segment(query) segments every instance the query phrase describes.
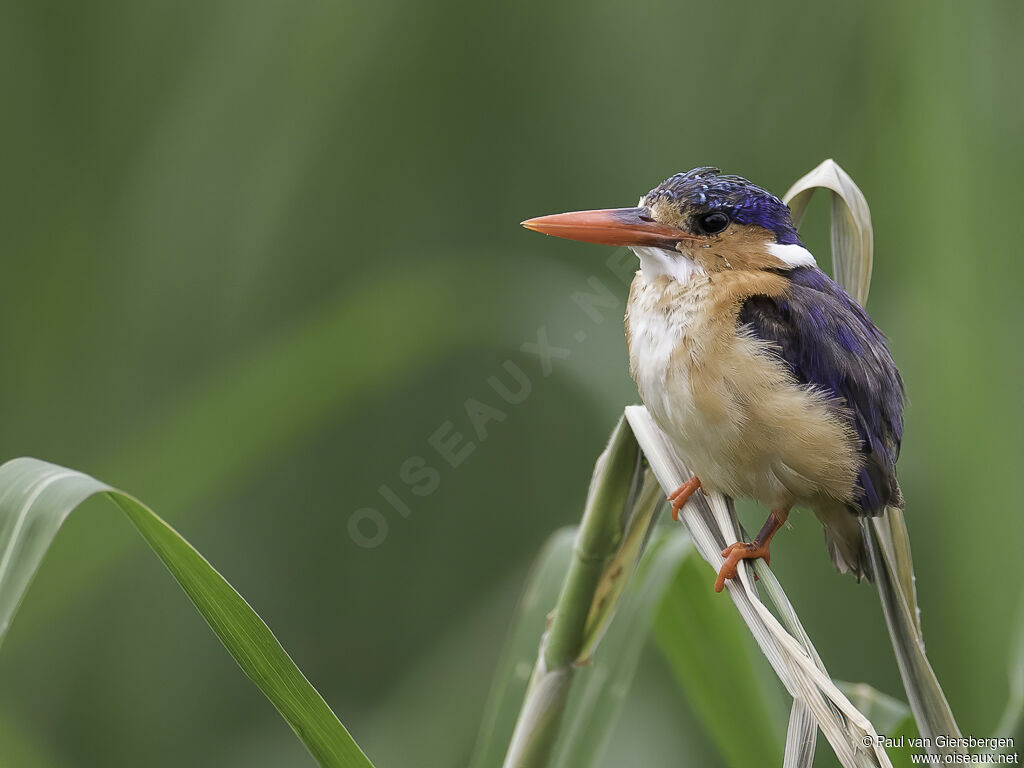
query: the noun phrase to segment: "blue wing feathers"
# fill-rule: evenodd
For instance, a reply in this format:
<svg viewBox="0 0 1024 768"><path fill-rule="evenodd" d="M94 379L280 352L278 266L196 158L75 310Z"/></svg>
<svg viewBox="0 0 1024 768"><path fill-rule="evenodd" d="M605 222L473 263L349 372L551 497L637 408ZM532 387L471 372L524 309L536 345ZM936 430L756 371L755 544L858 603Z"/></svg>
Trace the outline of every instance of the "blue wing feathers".
<svg viewBox="0 0 1024 768"><path fill-rule="evenodd" d="M756 337L772 343L773 349L801 383L817 387L833 396L859 437L864 461L857 483L857 507L867 514L878 514L886 505L903 506L895 471L903 430L904 387L884 337L864 310L842 288L816 267L801 267L785 273L791 282L791 288L784 297L751 296L741 306L738 320Z"/></svg>

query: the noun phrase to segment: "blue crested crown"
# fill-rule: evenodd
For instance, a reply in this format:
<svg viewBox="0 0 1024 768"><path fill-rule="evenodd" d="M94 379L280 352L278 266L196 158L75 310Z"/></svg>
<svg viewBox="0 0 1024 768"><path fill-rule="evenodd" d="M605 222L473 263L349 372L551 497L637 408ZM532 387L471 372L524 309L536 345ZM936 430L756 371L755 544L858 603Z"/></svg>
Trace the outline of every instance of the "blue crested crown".
<svg viewBox="0 0 1024 768"><path fill-rule="evenodd" d="M685 215L694 218L712 211L726 212L734 222L759 226L774 233L778 244L802 244L792 221L789 209L781 200L762 188L742 177L724 174L715 167L701 167L682 173L675 174L651 190L644 198L648 204L656 200L669 200L675 203Z"/></svg>

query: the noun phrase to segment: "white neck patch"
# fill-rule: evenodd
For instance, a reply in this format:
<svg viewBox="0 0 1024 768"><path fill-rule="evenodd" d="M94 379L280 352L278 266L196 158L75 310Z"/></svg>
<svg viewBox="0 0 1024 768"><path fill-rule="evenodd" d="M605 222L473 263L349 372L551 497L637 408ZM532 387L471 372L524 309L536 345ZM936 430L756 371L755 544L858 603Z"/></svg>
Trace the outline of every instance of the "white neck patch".
<svg viewBox="0 0 1024 768"><path fill-rule="evenodd" d="M705 274L704 269L687 256L677 251L653 247L631 247L632 251L638 256L644 278L649 282L663 275L683 284L687 283L694 274L701 275Z"/></svg>
<svg viewBox="0 0 1024 768"><path fill-rule="evenodd" d="M801 245L797 244L783 244L771 243L766 246L767 251L785 264L790 267L816 266L816 261L813 255L805 248Z"/></svg>

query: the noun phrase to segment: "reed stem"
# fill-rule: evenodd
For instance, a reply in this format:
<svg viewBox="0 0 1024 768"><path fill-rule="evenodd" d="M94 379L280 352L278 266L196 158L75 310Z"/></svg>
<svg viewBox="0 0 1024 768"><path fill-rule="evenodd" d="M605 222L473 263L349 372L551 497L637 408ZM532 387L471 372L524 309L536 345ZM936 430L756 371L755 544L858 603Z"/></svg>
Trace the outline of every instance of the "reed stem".
<svg viewBox="0 0 1024 768"><path fill-rule="evenodd" d="M538 656L504 763L504 768L540 768L547 764L557 739L575 670L586 648L593 649L592 634L601 632L604 627L587 621L601 593L599 589L608 565L616 555L632 512L631 497L635 488L639 462L639 448L625 420L620 418L607 446L596 462L583 517L564 584L541 640Z"/></svg>

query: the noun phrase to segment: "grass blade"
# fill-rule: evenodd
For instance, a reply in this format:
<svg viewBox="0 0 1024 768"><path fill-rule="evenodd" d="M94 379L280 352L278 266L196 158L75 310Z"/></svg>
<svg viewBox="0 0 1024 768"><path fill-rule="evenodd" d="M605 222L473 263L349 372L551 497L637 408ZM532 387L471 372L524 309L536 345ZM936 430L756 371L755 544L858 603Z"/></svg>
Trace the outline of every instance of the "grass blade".
<svg viewBox="0 0 1024 768"><path fill-rule="evenodd" d="M764 666L743 622L730 602L722 600L709 589L705 565L697 558L690 558L679 569L658 610L653 632L658 645L700 719L730 768L757 768L782 764L783 744L781 740L786 714L779 686L764 674Z"/></svg>
<svg viewBox="0 0 1024 768"><path fill-rule="evenodd" d="M897 733L908 723L912 726L912 714L907 704L887 695L864 683L850 683L837 681L837 685L856 707L872 720L880 733L890 735Z"/></svg>
<svg viewBox="0 0 1024 768"><path fill-rule="evenodd" d="M838 686L856 707L868 716L876 726L879 732L898 744L899 740L919 736L912 712L906 703L891 697L864 683L855 683L837 682ZM905 740L903 746L894 745L886 748L894 768L910 768L914 763L912 755L920 755L921 749L913 747Z"/></svg>
<svg viewBox="0 0 1024 768"><path fill-rule="evenodd" d="M860 304L865 304L868 296L873 262L873 232L868 204L863 194L851 178L835 161L828 159L794 183L782 199L790 207L794 225L799 227L811 199L818 188L831 191L831 226L830 230L834 277Z"/></svg>
<svg viewBox="0 0 1024 768"><path fill-rule="evenodd" d="M912 577L909 582L899 579L899 573L909 566L909 539L904 535L895 535L890 523L893 518L902 522L901 510L888 509L883 517L862 521L865 539L872 564L885 618L902 680L919 732L934 744L936 735L960 736L960 732L938 680L925 653ZM965 748L935 747L929 750L939 754L964 753ZM903 560L896 554L902 550L905 554ZM898 549L894 541L903 544Z"/></svg>
<svg viewBox="0 0 1024 768"><path fill-rule="evenodd" d="M797 703L798 711L791 720L787 745L809 744L814 738L811 722L799 708L806 707L834 750L844 768L886 768L892 764L875 738L877 732L867 718L853 706L832 681L773 573L760 559L753 567L748 562L738 571L738 578L727 581L726 590L776 674ZM744 539L731 502L720 494L701 492L693 495L681 511L680 518L690 534L702 558L716 569L721 561L720 552L726 542ZM628 406L625 412L626 418L663 490L676 488L691 474L676 453L672 444L643 406ZM776 618L762 602L752 577L755 571L781 618ZM801 759L806 759L811 750L800 747ZM800 765L787 756L786 765Z"/></svg>
<svg viewBox="0 0 1024 768"><path fill-rule="evenodd" d="M321 765L330 768L373 768L369 761L320 695L305 678L266 625L235 590L187 541L138 500L85 474L34 459L22 458L0 465L0 642L54 537L69 514L90 496L103 495L120 508L168 569L240 667L271 702Z"/></svg>
<svg viewBox="0 0 1024 768"><path fill-rule="evenodd" d="M817 732L813 715L808 707L799 701L794 700L791 710L787 731L783 768L809 768L813 767Z"/></svg>
<svg viewBox="0 0 1024 768"><path fill-rule="evenodd" d="M920 733L934 741L937 735L959 736L960 732L940 684L926 656L917 601L910 542L902 510L888 507L882 515L864 524L864 533L888 630L906 693ZM867 301L873 262L873 233L869 208L863 194L847 173L830 158L798 180L782 198L791 207L794 223L798 226L815 191L825 189L831 191L831 244L835 279L862 305ZM960 749L936 749L935 753L964 752Z"/></svg>

